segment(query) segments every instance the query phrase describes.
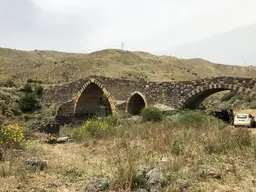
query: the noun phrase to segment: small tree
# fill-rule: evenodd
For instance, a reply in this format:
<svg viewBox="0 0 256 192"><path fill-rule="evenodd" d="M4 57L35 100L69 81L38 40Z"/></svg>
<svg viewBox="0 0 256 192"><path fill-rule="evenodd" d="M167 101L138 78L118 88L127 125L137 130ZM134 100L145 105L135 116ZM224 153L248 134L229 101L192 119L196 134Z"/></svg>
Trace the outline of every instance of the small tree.
<svg viewBox="0 0 256 192"><path fill-rule="evenodd" d="M37 108L38 110L39 105L39 101L38 101L35 93L27 93L22 97L21 98L19 102L20 109L24 112L31 112L36 110Z"/></svg>

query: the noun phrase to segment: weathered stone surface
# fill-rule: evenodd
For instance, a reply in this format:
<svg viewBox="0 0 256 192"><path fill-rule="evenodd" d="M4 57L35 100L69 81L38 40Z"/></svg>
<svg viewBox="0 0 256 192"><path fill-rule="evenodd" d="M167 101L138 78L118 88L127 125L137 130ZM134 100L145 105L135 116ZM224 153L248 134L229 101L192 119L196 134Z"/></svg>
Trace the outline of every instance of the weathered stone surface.
<svg viewBox="0 0 256 192"><path fill-rule="evenodd" d="M29 159L28 158L25 162L25 167L27 170L34 171L43 171L46 167L47 169L47 162L44 160L42 160L36 157L33 158Z"/></svg>
<svg viewBox="0 0 256 192"><path fill-rule="evenodd" d="M109 186L108 180L104 178L100 179L98 179L91 181L87 184L85 188L85 192L103 192L108 190Z"/></svg>
<svg viewBox="0 0 256 192"><path fill-rule="evenodd" d="M4 151L1 147L0 149L0 162L3 162L4 160Z"/></svg>
<svg viewBox="0 0 256 192"><path fill-rule="evenodd" d="M158 168L155 168L153 169L147 173L148 181L149 187L150 185L150 190L151 192L155 192L159 191L159 190L162 186L162 185L165 181L165 179L164 179L162 171Z"/></svg>
<svg viewBox="0 0 256 192"><path fill-rule="evenodd" d="M108 97L112 102L110 102L112 107L116 105L114 101L128 101L128 100L134 92L139 92L145 96L148 105L153 106L156 104L160 104L175 109L184 107L192 108L197 106L202 100L210 95L223 90L232 90L238 93L242 92L253 98L256 98L256 79L249 78L217 77L190 81L168 82L161 82L163 83L156 82L132 81L105 77L93 76L85 79L81 79L77 81L64 85L52 87L44 90L43 101L46 105L52 103L58 104L59 110L56 109L57 116L63 118L60 120L64 121L68 118L72 117L75 113L74 109L79 100L79 96L81 96L81 92L88 83L95 83L103 90L109 94Z"/></svg>

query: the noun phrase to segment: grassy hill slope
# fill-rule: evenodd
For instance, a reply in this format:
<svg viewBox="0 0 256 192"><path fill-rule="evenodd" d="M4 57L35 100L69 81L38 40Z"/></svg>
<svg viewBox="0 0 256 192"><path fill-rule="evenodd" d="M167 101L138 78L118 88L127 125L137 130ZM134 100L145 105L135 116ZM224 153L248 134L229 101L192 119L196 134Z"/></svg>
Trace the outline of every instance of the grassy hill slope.
<svg viewBox="0 0 256 192"><path fill-rule="evenodd" d="M3 82L11 78L17 83L25 82L28 78L41 80L45 83L62 83L93 75L99 75L118 78L135 79L142 78L146 80L153 81L189 80L217 76L253 77L256 77L256 67L251 67L231 66L218 64L214 64L208 61L200 59L179 59L175 57L163 56L157 56L143 52L133 52L118 50L105 50L94 52L89 54L67 53L52 51L22 51L4 48L0 48L0 82Z"/></svg>

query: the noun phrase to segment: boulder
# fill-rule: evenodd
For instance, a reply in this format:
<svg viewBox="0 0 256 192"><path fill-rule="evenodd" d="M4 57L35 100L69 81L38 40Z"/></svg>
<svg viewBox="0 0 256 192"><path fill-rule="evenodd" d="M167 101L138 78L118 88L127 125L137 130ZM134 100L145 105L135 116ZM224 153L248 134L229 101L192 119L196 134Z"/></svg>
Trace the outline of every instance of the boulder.
<svg viewBox="0 0 256 192"><path fill-rule="evenodd" d="M148 181L149 187L150 185L150 191L152 192L156 192L160 190L158 189L161 189L163 185L163 184L167 182L164 178L162 171L158 168L155 168L153 169L147 173Z"/></svg>
<svg viewBox="0 0 256 192"><path fill-rule="evenodd" d="M177 183L181 192L184 192L188 190L186 189L188 189L190 185L189 185L188 181L180 179L179 180L178 178Z"/></svg>
<svg viewBox="0 0 256 192"><path fill-rule="evenodd" d="M108 179L102 178L100 179L93 180L88 183L85 188L85 192L102 192L107 191L109 187L109 184L107 180Z"/></svg>
<svg viewBox="0 0 256 192"><path fill-rule="evenodd" d="M34 171L43 171L46 167L47 169L47 162L44 160L42 160L38 158L35 157L30 159L25 160L25 167L27 170Z"/></svg>
<svg viewBox="0 0 256 192"><path fill-rule="evenodd" d="M222 176L221 171L215 168L206 166L204 167L203 165L199 170L199 175L201 178L208 179L212 178L213 179L221 179Z"/></svg>

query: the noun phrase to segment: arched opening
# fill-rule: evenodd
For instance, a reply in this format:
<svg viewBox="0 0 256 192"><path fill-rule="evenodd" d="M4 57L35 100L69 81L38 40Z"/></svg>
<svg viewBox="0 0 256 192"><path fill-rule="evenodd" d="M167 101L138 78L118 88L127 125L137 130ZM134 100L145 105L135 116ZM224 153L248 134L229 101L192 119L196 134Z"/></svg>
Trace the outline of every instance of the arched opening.
<svg viewBox="0 0 256 192"><path fill-rule="evenodd" d="M193 91L185 97L183 101L181 107L184 108L193 109L197 109L202 102L207 98L210 96L214 95L216 93L224 91L231 91L233 95L232 97L235 95L245 95L250 98L255 97L255 93L252 91L248 89L241 87L226 85L217 84L213 86L211 86L201 87Z"/></svg>
<svg viewBox="0 0 256 192"><path fill-rule="evenodd" d="M132 114L133 115L139 115L141 110L146 107L146 102L142 95L138 93L134 93L130 98L128 102L128 110L127 108L128 113Z"/></svg>
<svg viewBox="0 0 256 192"><path fill-rule="evenodd" d="M228 89L213 89L209 90L206 90L198 93L194 95L187 99L183 106L184 108L191 109L197 109L202 102L208 97L211 95L212 95L219 92L227 90Z"/></svg>
<svg viewBox="0 0 256 192"><path fill-rule="evenodd" d="M94 83L90 83L84 90L80 96L75 109L75 116L80 119L87 119L91 117L103 117L108 116L112 114L112 110L110 104L110 103L107 97L104 93L102 89L96 84Z"/></svg>

